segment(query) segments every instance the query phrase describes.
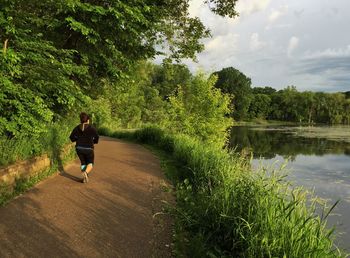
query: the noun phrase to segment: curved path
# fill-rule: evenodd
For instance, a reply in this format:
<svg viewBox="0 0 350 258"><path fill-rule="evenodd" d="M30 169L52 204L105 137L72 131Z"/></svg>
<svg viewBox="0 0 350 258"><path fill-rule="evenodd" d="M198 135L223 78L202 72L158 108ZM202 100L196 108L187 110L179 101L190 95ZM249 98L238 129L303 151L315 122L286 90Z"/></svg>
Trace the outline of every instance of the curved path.
<svg viewBox="0 0 350 258"><path fill-rule="evenodd" d="M165 183L158 159L144 147L109 138L102 137L96 148L95 167L88 184L84 184L77 182L81 177L79 170L79 162L77 161L67 167L58 175L51 177L0 209L0 257L167 257L171 257L171 219L163 215L153 216L161 211L161 200L170 197L159 189Z"/></svg>

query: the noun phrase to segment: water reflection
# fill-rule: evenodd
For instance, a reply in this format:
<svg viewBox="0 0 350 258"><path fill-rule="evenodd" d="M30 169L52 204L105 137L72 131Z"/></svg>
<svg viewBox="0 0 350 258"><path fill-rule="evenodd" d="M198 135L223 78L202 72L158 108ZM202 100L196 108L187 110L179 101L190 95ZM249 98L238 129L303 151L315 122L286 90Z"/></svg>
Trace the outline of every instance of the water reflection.
<svg viewBox="0 0 350 258"><path fill-rule="evenodd" d="M338 142L325 139L315 138L305 138L296 136L292 127L283 128L285 127L256 127L238 126L231 129L231 135L229 144L231 148L237 148L238 151L252 151L255 157L261 157L267 159L271 159L278 155L285 157L290 157L293 161L296 156L301 154L306 155L314 155L321 156L327 154L339 154L350 155L350 144L345 142Z"/></svg>
<svg viewBox="0 0 350 258"><path fill-rule="evenodd" d="M325 139L298 137L295 133L296 128L274 127L245 127L241 126L232 128L231 135L230 147L244 153L253 152L254 158L251 165L255 168L262 166L270 168L280 167L289 158L287 168L290 172L288 178L291 181L296 185L301 185L314 190L317 196L330 200L330 202L340 201L329 220L329 225L337 225L337 232L343 234L338 238L337 243L340 247L345 248L350 252L350 148L350 144L346 142L338 142Z"/></svg>

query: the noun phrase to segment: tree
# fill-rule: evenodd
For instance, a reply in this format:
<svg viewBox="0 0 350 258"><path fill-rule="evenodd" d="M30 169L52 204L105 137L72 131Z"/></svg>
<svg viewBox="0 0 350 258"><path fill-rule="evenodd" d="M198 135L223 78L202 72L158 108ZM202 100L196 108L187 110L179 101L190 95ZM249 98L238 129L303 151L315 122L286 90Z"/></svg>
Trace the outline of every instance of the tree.
<svg viewBox="0 0 350 258"><path fill-rule="evenodd" d="M238 0L206 0L205 3L208 3L211 10L215 13L220 15L221 16L227 16L233 18L237 16L239 14L235 11L235 7L236 3Z"/></svg>
<svg viewBox="0 0 350 258"><path fill-rule="evenodd" d="M271 87L266 86L264 87L253 87L252 89L252 93L255 94L260 94L271 95L276 92L276 89L275 89Z"/></svg>
<svg viewBox="0 0 350 258"><path fill-rule="evenodd" d="M251 103L249 107L248 113L250 118L257 118L266 119L270 111L271 98L268 95L264 94L253 94L252 97Z"/></svg>
<svg viewBox="0 0 350 258"><path fill-rule="evenodd" d="M350 100L349 98L347 99L346 100L344 104L344 112L343 123L349 125L350 123Z"/></svg>
<svg viewBox="0 0 350 258"><path fill-rule="evenodd" d="M217 83L216 81L215 87L221 89L223 93L227 93L233 95L233 100L232 104L233 108L233 117L238 120L241 120L247 117L248 110L251 100L251 79L247 77L241 72L233 67L228 67L230 68L225 68L219 71L214 73L218 78Z"/></svg>
<svg viewBox="0 0 350 258"><path fill-rule="evenodd" d="M310 124L314 122L315 116L314 118L315 113L316 105L315 93L314 93L310 91L306 91L301 93L300 94L300 102L301 112L303 113L303 117L307 119L307 123Z"/></svg>
<svg viewBox="0 0 350 258"><path fill-rule="evenodd" d="M295 86L288 86L288 87L271 95L271 110L268 118L286 121L314 123L324 123L331 124L348 123L349 119L348 112L349 108L345 93L335 93L313 92L308 91L298 92Z"/></svg>
<svg viewBox="0 0 350 258"><path fill-rule="evenodd" d="M346 99L349 99L350 97L350 91L346 91L348 92L344 92Z"/></svg>
<svg viewBox="0 0 350 258"><path fill-rule="evenodd" d="M165 99L171 95L177 89L179 85L183 85L189 83L192 77L192 75L187 66L180 64L164 63L161 65L155 65L155 71L152 77L152 84L159 92L160 96Z"/></svg>
<svg viewBox="0 0 350 258"><path fill-rule="evenodd" d="M329 123L332 124L339 124L342 122L343 118L344 107L345 101L345 95L341 93L335 93L331 94L327 94L327 107Z"/></svg>
<svg viewBox="0 0 350 258"><path fill-rule="evenodd" d="M214 75L207 79L203 74L198 74L187 84L180 86L179 87L176 93L169 98L170 104L168 119L165 126L168 130L187 134L208 142L218 143L221 147L225 140L228 127L232 125L232 119L226 116L230 112L229 108L230 98L227 94L223 94L220 90L214 87L215 82L217 78Z"/></svg>

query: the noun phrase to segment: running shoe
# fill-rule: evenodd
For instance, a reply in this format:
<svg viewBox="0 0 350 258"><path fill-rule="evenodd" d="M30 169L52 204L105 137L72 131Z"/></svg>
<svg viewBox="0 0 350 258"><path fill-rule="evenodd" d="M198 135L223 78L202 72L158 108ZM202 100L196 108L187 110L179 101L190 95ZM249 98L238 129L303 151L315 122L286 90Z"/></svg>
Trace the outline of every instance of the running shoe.
<svg viewBox="0 0 350 258"><path fill-rule="evenodd" d="M83 172L83 183L88 183L89 180L88 175L86 172Z"/></svg>

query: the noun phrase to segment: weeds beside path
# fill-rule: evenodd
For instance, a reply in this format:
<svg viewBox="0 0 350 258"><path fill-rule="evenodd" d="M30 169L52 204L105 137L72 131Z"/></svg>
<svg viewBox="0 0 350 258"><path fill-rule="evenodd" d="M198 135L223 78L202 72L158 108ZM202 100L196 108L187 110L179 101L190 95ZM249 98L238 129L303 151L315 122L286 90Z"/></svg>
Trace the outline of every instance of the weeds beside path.
<svg viewBox="0 0 350 258"><path fill-rule="evenodd" d="M6 206L0 208L0 257L6 257L171 257L171 220L164 215L152 216L161 212L161 202L165 195L159 188L164 182L164 177L157 158L151 153L141 146L103 137L96 147L95 167L89 183L85 185L76 181L80 178L79 161L74 163L61 172L60 176L54 176L44 181L20 197L12 201Z"/></svg>

